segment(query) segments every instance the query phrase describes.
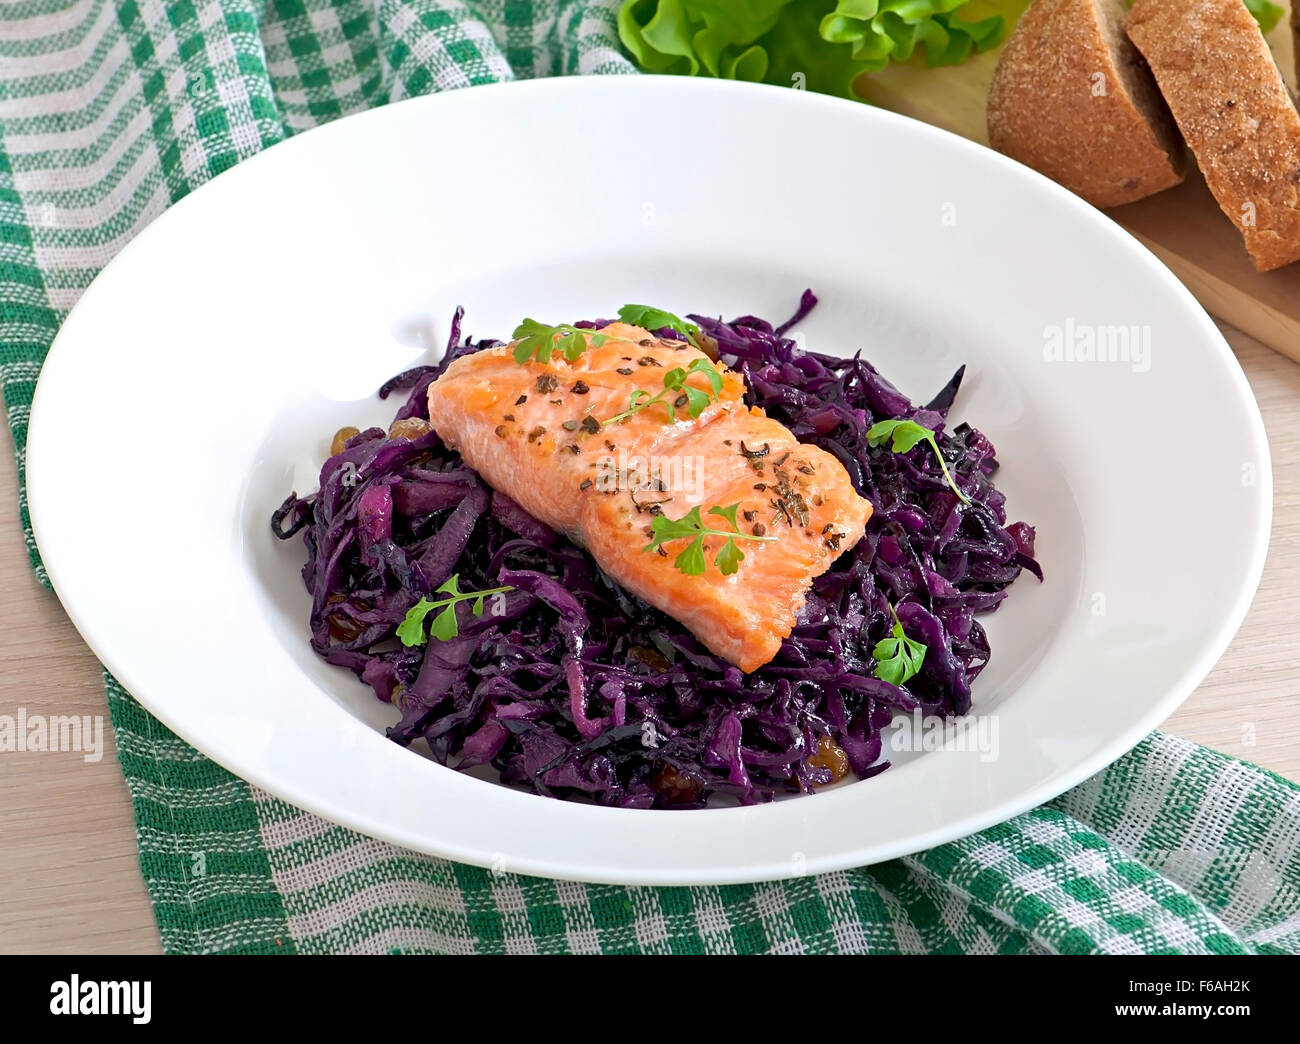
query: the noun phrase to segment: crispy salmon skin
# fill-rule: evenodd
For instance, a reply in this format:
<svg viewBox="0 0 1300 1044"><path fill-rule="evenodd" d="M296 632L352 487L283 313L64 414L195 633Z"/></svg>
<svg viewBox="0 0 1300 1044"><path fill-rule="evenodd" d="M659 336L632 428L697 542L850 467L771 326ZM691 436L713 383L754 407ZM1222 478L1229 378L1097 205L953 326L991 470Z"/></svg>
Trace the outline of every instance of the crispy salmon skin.
<svg viewBox="0 0 1300 1044"><path fill-rule="evenodd" d="M487 349L454 361L428 389L429 419L441 438L492 486L504 492L540 520L586 549L609 577L640 598L683 623L709 650L748 673L769 662L790 634L814 579L862 537L873 506L856 492L841 462L820 448L800 443L785 426L745 403L742 376L719 362L712 365L723 381L715 394L705 373L689 371L692 364L709 357L690 344L659 339L642 328L613 322L597 331L605 337L571 362L558 353L547 362L515 362L510 346ZM680 538L648 551L656 515L678 520L699 506L706 527L730 531L730 524L709 509L736 505L737 547L744 555L734 572L725 575L714 560L727 537L704 536L705 572L689 576L673 563L688 541ZM709 395L710 402L693 418L684 407L686 395L672 396L674 419L662 401L618 421L637 391L653 396L664 392L664 375L674 369L688 370L687 385Z"/></svg>

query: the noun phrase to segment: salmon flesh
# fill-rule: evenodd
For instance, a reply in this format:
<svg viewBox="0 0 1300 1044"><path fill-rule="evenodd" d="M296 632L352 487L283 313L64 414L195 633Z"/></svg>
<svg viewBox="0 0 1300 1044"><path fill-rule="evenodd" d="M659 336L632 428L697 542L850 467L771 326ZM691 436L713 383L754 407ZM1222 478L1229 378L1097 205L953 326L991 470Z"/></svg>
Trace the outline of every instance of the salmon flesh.
<svg viewBox="0 0 1300 1044"><path fill-rule="evenodd" d="M691 344L659 339L642 328L614 322L597 331L607 339L570 361L557 351L548 362L515 362L511 346L487 349L454 361L428 389L429 419L441 438L493 487L505 493L541 521L586 549L608 576L630 592L684 624L707 649L748 673L771 661L792 630L814 579L862 537L873 506L856 492L842 463L820 448L799 442L785 426L745 403L743 376L720 363L712 363L723 382L715 395L705 373L690 372L686 385L709 394L709 404L692 419L683 392L617 421L639 390L648 398L664 392L664 374L709 358ZM647 551L656 515L679 520L697 506L706 527L731 533L731 522L709 509L737 505L735 546L744 556L729 575L714 560L729 538L707 534L703 539L705 571L691 576L674 565L677 555L692 542L682 537Z"/></svg>

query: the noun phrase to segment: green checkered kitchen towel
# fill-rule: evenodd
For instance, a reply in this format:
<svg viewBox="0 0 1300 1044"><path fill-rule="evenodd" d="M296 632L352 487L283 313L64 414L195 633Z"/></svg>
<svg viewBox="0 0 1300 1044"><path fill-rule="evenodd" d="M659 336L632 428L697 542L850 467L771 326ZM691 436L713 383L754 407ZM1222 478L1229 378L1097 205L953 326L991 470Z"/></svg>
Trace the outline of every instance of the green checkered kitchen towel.
<svg viewBox="0 0 1300 1044"><path fill-rule="evenodd" d="M889 864L765 885L665 889L594 886L492 873L394 848L308 815L235 778L168 733L109 676L108 704L136 814L141 863L166 950L173 952L445 951L458 952L1300 952L1300 788L1272 774L1171 737L1154 735L1104 772L1045 807L958 842ZM22 481L28 410L43 357L69 307L113 254L171 202L251 154L321 122L411 95L527 76L634 72L617 44L615 0L9 0L0 7L0 375ZM32 565L45 581L19 489Z"/></svg>

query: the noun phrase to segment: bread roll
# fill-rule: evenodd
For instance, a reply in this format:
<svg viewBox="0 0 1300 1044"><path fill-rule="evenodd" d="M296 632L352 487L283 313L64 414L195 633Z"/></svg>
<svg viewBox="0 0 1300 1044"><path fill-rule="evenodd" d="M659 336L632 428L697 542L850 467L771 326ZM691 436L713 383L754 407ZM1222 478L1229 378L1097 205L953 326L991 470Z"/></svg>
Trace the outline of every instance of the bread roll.
<svg viewBox="0 0 1300 1044"><path fill-rule="evenodd" d="M1195 156L1210 189L1225 214L1237 225L1256 267L1263 272L1300 259L1300 117L1258 25L1240 0L1138 0L1127 18L1125 31L1146 59L1182 133Z"/></svg>
<svg viewBox="0 0 1300 1044"><path fill-rule="evenodd" d="M1041 172L1101 208L1128 203L1182 182L1186 156L1173 121L1142 58L1123 33L1124 0L1034 0L1003 49L992 83L986 112L991 146Z"/></svg>

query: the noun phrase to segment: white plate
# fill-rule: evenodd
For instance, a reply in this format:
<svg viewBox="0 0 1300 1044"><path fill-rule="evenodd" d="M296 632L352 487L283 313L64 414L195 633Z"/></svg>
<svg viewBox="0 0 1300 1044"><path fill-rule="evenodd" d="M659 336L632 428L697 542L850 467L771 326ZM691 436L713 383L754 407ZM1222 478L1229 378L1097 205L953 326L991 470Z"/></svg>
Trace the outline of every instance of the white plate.
<svg viewBox="0 0 1300 1044"><path fill-rule="evenodd" d="M600 77L477 88L393 105L295 138L223 175L154 222L95 281L59 333L38 386L28 452L31 510L44 561L70 615L93 650L152 713L220 764L286 800L353 828L422 851L517 872L609 882L673 884L762 880L880 861L964 835L1051 798L1116 758L1172 712L1216 662L1245 614L1264 562L1271 509L1271 470L1263 426L1242 371L1205 313L1166 269L1108 219L1028 169L951 135L872 108L791 90L682 79ZM267 517L291 487L306 492L337 426L387 420L395 407L372 398L378 383L442 345L452 307L464 303L470 332L502 336L524 313L564 319L607 313L629 299L677 310L783 317L808 285L824 300L802 331L813 349L864 353L918 401L930 397L962 361L970 365L955 417L970 419L998 445L1011 516L1036 523L1046 584L1024 575L989 625L994 658L976 685L976 710L996 721L998 754L944 750L908 758L873 780L759 807L678 812L615 810L536 797L446 769L382 737L395 715L347 672L321 664L308 648L301 544L272 541ZM1150 365L1046 360L1046 329L1133 326L1150 339Z"/></svg>

